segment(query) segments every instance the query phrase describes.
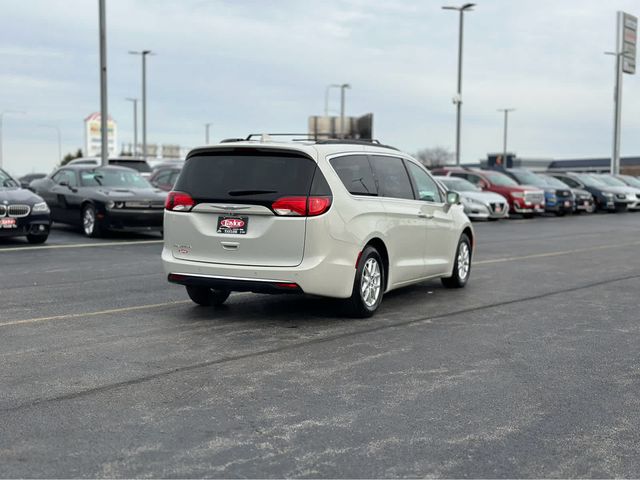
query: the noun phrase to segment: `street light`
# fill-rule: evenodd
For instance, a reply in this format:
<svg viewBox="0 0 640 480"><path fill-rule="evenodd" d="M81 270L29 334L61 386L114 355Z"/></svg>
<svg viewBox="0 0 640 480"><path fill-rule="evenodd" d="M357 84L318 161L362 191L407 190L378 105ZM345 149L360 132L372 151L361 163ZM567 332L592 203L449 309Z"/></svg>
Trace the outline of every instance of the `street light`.
<svg viewBox="0 0 640 480"><path fill-rule="evenodd" d="M61 150L62 152L61 143L61 133L60 128L56 125L38 125L42 128L46 128L55 129L57 133L58 151L58 161L62 160L62 155Z"/></svg>
<svg viewBox="0 0 640 480"><path fill-rule="evenodd" d="M340 85L341 93L341 103L340 126L340 138L345 138L344 128L345 112L345 89L351 89L351 84L344 84Z"/></svg>
<svg viewBox="0 0 640 480"><path fill-rule="evenodd" d="M9 114L25 114L25 112L23 111L10 110L0 111L0 168L2 167L3 163L3 119L4 115Z"/></svg>
<svg viewBox="0 0 640 480"><path fill-rule="evenodd" d="M325 117L329 117L329 99L330 89L333 88L339 88L342 86L339 84L329 84L325 89Z"/></svg>
<svg viewBox="0 0 640 480"><path fill-rule="evenodd" d="M508 121L508 116L509 112L515 111L515 108L505 108L496 110L504 113L504 121L503 144L503 168L506 169L507 167L507 143Z"/></svg>
<svg viewBox="0 0 640 480"><path fill-rule="evenodd" d="M128 53L132 55L140 55L142 60L142 144L142 156L145 161L147 158L147 151L146 128L146 59L147 55L156 55L150 50L144 50L140 51L129 51Z"/></svg>
<svg viewBox="0 0 640 480"><path fill-rule="evenodd" d="M205 145L209 145L209 141L210 135L209 137L211 123L205 123Z"/></svg>
<svg viewBox="0 0 640 480"><path fill-rule="evenodd" d="M132 153L134 157L137 156L137 105L138 99L136 98L131 98L127 97L126 99L127 101L131 101L133 104L133 118L134 134L133 147L133 151Z"/></svg>
<svg viewBox="0 0 640 480"><path fill-rule="evenodd" d="M458 59L457 96L453 99L457 109L456 132L456 165L460 165L460 149L461 127L461 116L462 94L462 67L463 45L463 17L465 11L471 11L476 4L472 3L467 3L459 7L449 6L443 6L442 9L447 10L454 10L459 12L459 34Z"/></svg>
<svg viewBox="0 0 640 480"><path fill-rule="evenodd" d="M109 145L108 140L108 99L107 88L108 84L107 73L107 50L106 27L106 0L99 0L99 46L100 68L100 88L101 140L101 164L104 166L108 164Z"/></svg>

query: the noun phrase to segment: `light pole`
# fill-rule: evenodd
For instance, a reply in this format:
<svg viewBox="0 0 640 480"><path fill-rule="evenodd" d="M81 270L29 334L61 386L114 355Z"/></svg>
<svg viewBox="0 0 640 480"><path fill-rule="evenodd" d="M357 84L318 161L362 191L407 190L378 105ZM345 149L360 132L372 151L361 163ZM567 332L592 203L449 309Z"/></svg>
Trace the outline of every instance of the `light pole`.
<svg viewBox="0 0 640 480"><path fill-rule="evenodd" d="M99 0L99 41L100 63L100 90L101 112L101 164L104 166L108 164L108 118L107 85L107 56L106 33L106 23L105 0Z"/></svg>
<svg viewBox="0 0 640 480"><path fill-rule="evenodd" d="M345 116L345 89L351 89L351 84L344 84L340 85L341 92L341 96L340 131L340 138L345 138L344 126Z"/></svg>
<svg viewBox="0 0 640 480"><path fill-rule="evenodd" d="M620 134L621 114L622 92L622 66L621 57L625 55L625 52L603 52L607 55L611 55L616 57L615 66L614 108L614 120L613 139L612 156L610 166L610 172L615 175L619 174L620 160Z"/></svg>
<svg viewBox="0 0 640 480"><path fill-rule="evenodd" d="M329 84L325 89L325 117L329 117L329 99L330 89L333 88L339 88L342 86L338 84Z"/></svg>
<svg viewBox="0 0 640 480"><path fill-rule="evenodd" d="M503 168L506 169L507 167L507 145L508 123L508 116L509 112L515 111L515 108L505 108L496 110L504 113L504 121L503 144Z"/></svg>
<svg viewBox="0 0 640 480"><path fill-rule="evenodd" d="M134 131L133 150L132 154L135 158L137 155L137 105L138 99L136 98L128 98L130 97L126 98L127 101L131 101L133 104L133 121Z"/></svg>
<svg viewBox="0 0 640 480"><path fill-rule="evenodd" d="M457 94L453 101L457 108L456 131L456 165L460 165L461 121L462 89L462 68L463 46L463 20L465 11L471 11L475 5L474 3L467 3L459 7L449 6L443 6L442 9L449 10L454 10L459 12L459 33L458 56L458 67L457 90Z"/></svg>
<svg viewBox="0 0 640 480"><path fill-rule="evenodd" d="M3 163L3 119L4 115L9 114L24 114L26 113L22 111L7 110L0 112L0 168L2 167Z"/></svg>
<svg viewBox="0 0 640 480"><path fill-rule="evenodd" d="M205 123L205 145L209 145L209 143L210 135L209 137L211 123Z"/></svg>
<svg viewBox="0 0 640 480"><path fill-rule="evenodd" d="M147 158L147 149L146 126L146 55L156 55L150 51L152 50L143 50L141 51L130 51L127 53L134 55L140 55L142 60L142 157L145 161Z"/></svg>
<svg viewBox="0 0 640 480"><path fill-rule="evenodd" d="M58 151L58 160L59 162L62 158L61 150L62 152L61 143L61 133L60 128L56 125L39 125L40 127L45 128L55 129L57 133Z"/></svg>

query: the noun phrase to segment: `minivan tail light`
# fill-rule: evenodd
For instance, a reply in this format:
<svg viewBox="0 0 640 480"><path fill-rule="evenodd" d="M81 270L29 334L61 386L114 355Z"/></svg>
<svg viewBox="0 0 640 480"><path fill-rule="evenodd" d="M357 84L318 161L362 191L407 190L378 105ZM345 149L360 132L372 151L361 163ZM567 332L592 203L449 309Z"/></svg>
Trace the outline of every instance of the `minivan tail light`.
<svg viewBox="0 0 640 480"><path fill-rule="evenodd" d="M320 215L327 211L331 204L331 197L310 196L312 197L295 196L297 197L284 197L277 200L272 204L272 208L277 215L284 216L315 216Z"/></svg>
<svg viewBox="0 0 640 480"><path fill-rule="evenodd" d="M190 210L196 204L192 197L188 194L183 192L176 191L172 191L168 193L165 203L165 209L172 211L181 211L186 212Z"/></svg>

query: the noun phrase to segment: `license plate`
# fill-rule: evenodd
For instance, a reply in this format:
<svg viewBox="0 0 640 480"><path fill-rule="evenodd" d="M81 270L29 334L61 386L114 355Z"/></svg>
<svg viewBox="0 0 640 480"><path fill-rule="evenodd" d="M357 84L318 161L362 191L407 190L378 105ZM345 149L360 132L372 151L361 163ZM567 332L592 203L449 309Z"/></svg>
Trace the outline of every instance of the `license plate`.
<svg viewBox="0 0 640 480"><path fill-rule="evenodd" d="M16 228L16 219L14 218L1 218L0 221L0 228Z"/></svg>
<svg viewBox="0 0 640 480"><path fill-rule="evenodd" d="M570 208L570 201L565 201L564 204L564 206L568 208L569 206Z"/></svg>
<svg viewBox="0 0 640 480"><path fill-rule="evenodd" d="M220 216L218 218L217 229L217 233L226 234L239 234L243 235L247 233L248 217L242 217Z"/></svg>
<svg viewBox="0 0 640 480"><path fill-rule="evenodd" d="M500 205L496 205L495 210L496 212L500 212L502 211L502 207Z"/></svg>
<svg viewBox="0 0 640 480"><path fill-rule="evenodd" d="M589 206L589 201L584 201L583 204L586 208L587 207Z"/></svg>

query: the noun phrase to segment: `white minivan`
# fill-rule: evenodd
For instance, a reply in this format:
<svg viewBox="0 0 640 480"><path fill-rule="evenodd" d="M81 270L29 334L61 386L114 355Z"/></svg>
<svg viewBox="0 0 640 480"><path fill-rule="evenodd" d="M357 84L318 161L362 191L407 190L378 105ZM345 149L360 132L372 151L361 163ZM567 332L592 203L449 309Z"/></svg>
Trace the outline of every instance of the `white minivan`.
<svg viewBox="0 0 640 480"><path fill-rule="evenodd" d="M183 169L166 202L162 259L169 282L185 285L190 298L199 305L220 305L233 290L263 293L303 293L345 299L354 316L370 316L379 308L384 292L439 276L446 287L462 287L468 282L474 246L474 231L456 192L446 192L419 162L394 148L363 141L340 140L277 142L265 135L258 140L237 141L193 149L188 155Z"/></svg>

